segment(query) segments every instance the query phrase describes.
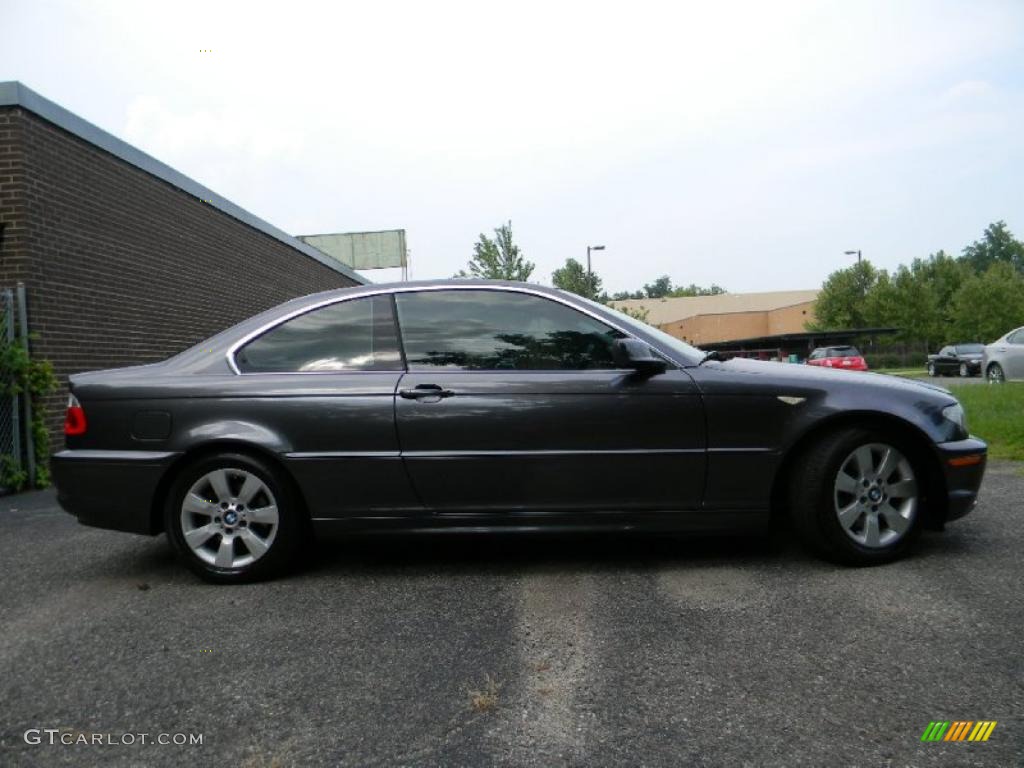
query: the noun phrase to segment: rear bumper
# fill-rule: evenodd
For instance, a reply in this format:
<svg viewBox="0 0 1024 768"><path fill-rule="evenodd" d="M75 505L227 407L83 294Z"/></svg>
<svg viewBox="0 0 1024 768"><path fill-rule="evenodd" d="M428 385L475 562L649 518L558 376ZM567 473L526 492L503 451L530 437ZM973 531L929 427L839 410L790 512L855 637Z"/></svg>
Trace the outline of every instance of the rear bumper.
<svg viewBox="0 0 1024 768"><path fill-rule="evenodd" d="M178 454L166 452L140 451L65 450L51 456L51 471L59 502L63 509L76 517L81 524L102 528L151 535L160 532L160 519L152 514L154 495L161 479Z"/></svg>
<svg viewBox="0 0 1024 768"><path fill-rule="evenodd" d="M945 520L950 521L964 517L975 507L978 493L984 474L987 458L987 444L975 438L969 438L964 440L938 444L937 448L942 467L947 494L947 508Z"/></svg>

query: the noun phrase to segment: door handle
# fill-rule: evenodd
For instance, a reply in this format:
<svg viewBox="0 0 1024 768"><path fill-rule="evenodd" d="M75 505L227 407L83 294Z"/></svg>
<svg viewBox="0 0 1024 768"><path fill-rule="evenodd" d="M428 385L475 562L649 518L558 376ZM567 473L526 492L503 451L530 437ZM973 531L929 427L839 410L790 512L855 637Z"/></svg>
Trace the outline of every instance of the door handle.
<svg viewBox="0 0 1024 768"><path fill-rule="evenodd" d="M449 397L455 394L453 391L443 388L439 385L433 384L420 384L412 389L405 389L399 390L399 395L404 399L444 398Z"/></svg>

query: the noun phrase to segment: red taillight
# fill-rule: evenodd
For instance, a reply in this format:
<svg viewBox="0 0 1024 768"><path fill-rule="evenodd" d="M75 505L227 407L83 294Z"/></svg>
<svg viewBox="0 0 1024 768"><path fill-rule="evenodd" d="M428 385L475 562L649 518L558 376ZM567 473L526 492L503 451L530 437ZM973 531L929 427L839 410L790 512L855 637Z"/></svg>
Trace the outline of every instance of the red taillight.
<svg viewBox="0 0 1024 768"><path fill-rule="evenodd" d="M87 422L84 410L73 394L69 398L65 417L64 428L64 432L66 436L75 436L84 434L87 429Z"/></svg>

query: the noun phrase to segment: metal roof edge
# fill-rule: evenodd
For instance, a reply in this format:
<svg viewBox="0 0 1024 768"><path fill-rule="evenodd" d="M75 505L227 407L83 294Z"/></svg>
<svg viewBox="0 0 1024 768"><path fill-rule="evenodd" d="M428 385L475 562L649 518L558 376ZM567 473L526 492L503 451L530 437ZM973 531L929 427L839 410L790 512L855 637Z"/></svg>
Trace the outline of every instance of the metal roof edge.
<svg viewBox="0 0 1024 768"><path fill-rule="evenodd" d="M846 338L862 335L891 335L899 332L902 328L890 327L874 327L872 328L859 328L793 332L718 341L701 342L701 347L750 344L763 342L784 341L804 341L824 337Z"/></svg>
<svg viewBox="0 0 1024 768"><path fill-rule="evenodd" d="M27 110L66 131L153 176L199 199L241 222L281 242L360 284L368 284L372 282L340 262L261 219L171 167L33 91L18 81L0 82L0 106L16 106Z"/></svg>

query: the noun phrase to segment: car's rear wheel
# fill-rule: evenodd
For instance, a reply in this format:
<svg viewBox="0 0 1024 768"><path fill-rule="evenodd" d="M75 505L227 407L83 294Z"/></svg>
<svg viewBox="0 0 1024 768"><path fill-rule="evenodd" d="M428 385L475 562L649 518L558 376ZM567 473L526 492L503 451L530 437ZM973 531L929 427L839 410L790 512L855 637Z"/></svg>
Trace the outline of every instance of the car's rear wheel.
<svg viewBox="0 0 1024 768"><path fill-rule="evenodd" d="M986 369L986 376L989 382L999 384L1003 383L1005 380L1005 375L1000 363L993 363Z"/></svg>
<svg viewBox="0 0 1024 768"><path fill-rule="evenodd" d="M927 365L927 372L930 377L935 377L937 374L935 365L930 362Z"/></svg>
<svg viewBox="0 0 1024 768"><path fill-rule="evenodd" d="M959 373L960 377L965 378L970 376L969 366L965 363L961 363L959 369Z"/></svg>
<svg viewBox="0 0 1024 768"><path fill-rule="evenodd" d="M244 454L226 453L204 458L186 467L174 481L165 507L165 529L179 555L191 570L207 580L220 583L230 583L258 580L281 573L293 560L304 530L301 513L288 479L270 464Z"/></svg>
<svg viewBox="0 0 1024 768"><path fill-rule="evenodd" d="M798 534L810 549L832 561L860 565L888 562L903 555L920 530L923 475L915 467L910 448L894 436L875 430L849 428L832 434L806 452L791 479L791 509Z"/></svg>

